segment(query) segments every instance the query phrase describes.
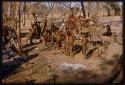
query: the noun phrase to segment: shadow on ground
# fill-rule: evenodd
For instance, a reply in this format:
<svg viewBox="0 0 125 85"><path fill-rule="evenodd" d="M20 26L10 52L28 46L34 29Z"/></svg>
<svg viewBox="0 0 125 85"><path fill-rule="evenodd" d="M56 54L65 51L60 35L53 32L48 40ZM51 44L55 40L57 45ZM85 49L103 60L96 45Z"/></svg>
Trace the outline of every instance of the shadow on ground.
<svg viewBox="0 0 125 85"><path fill-rule="evenodd" d="M78 44L74 45L72 51L74 52L74 56L75 55L81 52L83 49L81 45L76 45ZM97 48L93 48L89 50L88 55L90 55L90 57Z"/></svg>
<svg viewBox="0 0 125 85"><path fill-rule="evenodd" d="M29 52L36 48L36 46L31 46L33 47L30 47L23 49L23 52L26 52L24 53Z"/></svg>
<svg viewBox="0 0 125 85"><path fill-rule="evenodd" d="M51 44L47 46L40 50L40 52L44 51L48 49L49 49L55 45Z"/></svg>
<svg viewBox="0 0 125 85"><path fill-rule="evenodd" d="M27 47L36 45L42 43L40 42L36 42L38 43L26 44L23 46L21 47L26 48Z"/></svg>
<svg viewBox="0 0 125 85"><path fill-rule="evenodd" d="M25 56L21 56L13 60L9 61L3 62L2 69L2 78L4 78L8 77L12 74L15 74L17 69L23 64L28 62L30 60L38 56L38 54L32 54L34 55Z"/></svg>
<svg viewBox="0 0 125 85"><path fill-rule="evenodd" d="M28 80L30 81L26 81L26 84L35 84L35 80Z"/></svg>

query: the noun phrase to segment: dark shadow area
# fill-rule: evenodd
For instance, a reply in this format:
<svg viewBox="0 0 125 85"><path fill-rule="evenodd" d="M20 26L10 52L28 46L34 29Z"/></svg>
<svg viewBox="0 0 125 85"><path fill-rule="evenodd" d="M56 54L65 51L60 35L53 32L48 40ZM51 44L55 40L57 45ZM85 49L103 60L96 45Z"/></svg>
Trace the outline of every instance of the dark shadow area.
<svg viewBox="0 0 125 85"><path fill-rule="evenodd" d="M44 51L54 46L53 44L49 46L48 46L43 49L40 50L40 52Z"/></svg>
<svg viewBox="0 0 125 85"><path fill-rule="evenodd" d="M103 42L101 41L90 41L90 44L94 46L98 45L102 46L103 44Z"/></svg>
<svg viewBox="0 0 125 85"><path fill-rule="evenodd" d="M75 54L80 53L82 50L82 46L80 45L76 45L78 44L74 45L72 50L74 53Z"/></svg>
<svg viewBox="0 0 125 85"><path fill-rule="evenodd" d="M35 84L35 80L28 80L30 81L26 81L26 84Z"/></svg>
<svg viewBox="0 0 125 85"><path fill-rule="evenodd" d="M28 32L21 32L21 37L26 37L28 34Z"/></svg>
<svg viewBox="0 0 125 85"><path fill-rule="evenodd" d="M116 63L112 61L114 60L109 60L105 62L105 64L112 65L114 65Z"/></svg>
<svg viewBox="0 0 125 85"><path fill-rule="evenodd" d="M113 80L114 82L116 78L117 80L117 76L118 78L120 74L123 70L122 64L123 58L122 54L121 56L120 54L120 59L115 63L117 63L113 69L111 73L111 75L108 79L107 78L105 82L108 83L113 83ZM123 81L123 77L120 82L118 83L122 83Z"/></svg>
<svg viewBox="0 0 125 85"><path fill-rule="evenodd" d="M54 80L51 78L47 80L42 83L47 84L53 83L54 85Z"/></svg>
<svg viewBox="0 0 125 85"><path fill-rule="evenodd" d="M36 42L38 43L26 44L23 46L22 47L22 48L26 48L27 47L36 45L42 43L40 42Z"/></svg>
<svg viewBox="0 0 125 85"><path fill-rule="evenodd" d="M103 63L99 65L101 66L106 65L114 65L115 63L115 61L113 60L107 60Z"/></svg>
<svg viewBox="0 0 125 85"><path fill-rule="evenodd" d="M2 73L2 78L5 78L9 76L10 75L15 73L17 69L18 68L23 64L34 58L38 56L38 54L32 54L34 55L25 56L21 56L11 61L9 61L3 62Z"/></svg>
<svg viewBox="0 0 125 85"><path fill-rule="evenodd" d="M82 46L80 45L74 45L72 51L74 52L74 56L75 55L81 52L82 50ZM96 47L94 48L89 50L88 55L90 55L91 56L93 52L98 48Z"/></svg>
<svg viewBox="0 0 125 85"><path fill-rule="evenodd" d="M97 47L92 49L88 52L88 56L89 54L91 56L93 52L97 49Z"/></svg>

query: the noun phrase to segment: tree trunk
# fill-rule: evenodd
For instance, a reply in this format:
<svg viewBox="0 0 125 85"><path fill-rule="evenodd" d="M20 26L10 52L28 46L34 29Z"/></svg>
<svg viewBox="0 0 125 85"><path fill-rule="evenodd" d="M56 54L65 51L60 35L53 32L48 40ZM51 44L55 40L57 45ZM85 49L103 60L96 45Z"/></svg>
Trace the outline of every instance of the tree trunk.
<svg viewBox="0 0 125 85"><path fill-rule="evenodd" d="M107 8L107 12L108 16L111 16L110 9L111 8Z"/></svg>
<svg viewBox="0 0 125 85"><path fill-rule="evenodd" d="M103 3L100 3L101 9L101 23L103 20L104 11L103 8Z"/></svg>
<svg viewBox="0 0 125 85"><path fill-rule="evenodd" d="M18 23L19 26L17 30L17 34L19 46L19 51L21 52L22 45L21 44L21 20L20 22L21 18L20 7L20 1L19 4L19 8L18 12L19 16L19 25Z"/></svg>
<svg viewBox="0 0 125 85"><path fill-rule="evenodd" d="M107 12L108 16L111 16L111 8L110 3L111 2L107 3L107 7L105 8L107 8Z"/></svg>
<svg viewBox="0 0 125 85"><path fill-rule="evenodd" d="M120 8L114 8L115 12L115 16L120 15Z"/></svg>
<svg viewBox="0 0 125 85"><path fill-rule="evenodd" d="M17 20L18 16L18 2L15 2L15 8L16 6L15 10L15 14L13 15L15 15L15 19L16 21L15 22L16 26L15 30L17 31L17 26L18 28L17 24L18 24Z"/></svg>
<svg viewBox="0 0 125 85"><path fill-rule="evenodd" d="M73 12L73 8L70 8L72 14L75 14Z"/></svg>
<svg viewBox="0 0 125 85"><path fill-rule="evenodd" d="M84 17L86 17L84 6L83 2L81 0L82 12Z"/></svg>
<svg viewBox="0 0 125 85"><path fill-rule="evenodd" d="M26 2L24 2L24 24L23 24L25 27L25 18L26 6Z"/></svg>
<svg viewBox="0 0 125 85"><path fill-rule="evenodd" d="M88 19L90 16L90 8L91 2L88 2Z"/></svg>

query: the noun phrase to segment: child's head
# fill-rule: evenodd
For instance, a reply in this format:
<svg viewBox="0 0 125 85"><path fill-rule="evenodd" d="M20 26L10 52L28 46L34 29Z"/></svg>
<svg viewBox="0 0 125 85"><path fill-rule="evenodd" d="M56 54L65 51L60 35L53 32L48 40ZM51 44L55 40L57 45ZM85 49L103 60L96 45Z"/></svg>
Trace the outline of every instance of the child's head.
<svg viewBox="0 0 125 85"><path fill-rule="evenodd" d="M110 29L110 25L106 25L106 28L109 29Z"/></svg>

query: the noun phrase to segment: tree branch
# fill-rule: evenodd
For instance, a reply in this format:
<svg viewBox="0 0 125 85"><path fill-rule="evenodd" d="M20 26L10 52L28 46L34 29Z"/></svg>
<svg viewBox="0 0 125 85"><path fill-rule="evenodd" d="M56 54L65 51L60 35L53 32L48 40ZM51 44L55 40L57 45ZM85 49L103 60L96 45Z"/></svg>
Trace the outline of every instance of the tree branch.
<svg viewBox="0 0 125 85"><path fill-rule="evenodd" d="M55 5L55 3L51 3L51 8L52 10Z"/></svg>
<svg viewBox="0 0 125 85"><path fill-rule="evenodd" d="M64 6L70 9L71 7L67 5L65 4L67 3L63 3Z"/></svg>

